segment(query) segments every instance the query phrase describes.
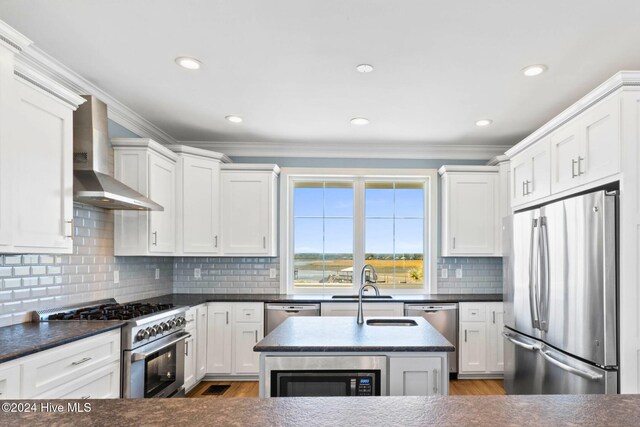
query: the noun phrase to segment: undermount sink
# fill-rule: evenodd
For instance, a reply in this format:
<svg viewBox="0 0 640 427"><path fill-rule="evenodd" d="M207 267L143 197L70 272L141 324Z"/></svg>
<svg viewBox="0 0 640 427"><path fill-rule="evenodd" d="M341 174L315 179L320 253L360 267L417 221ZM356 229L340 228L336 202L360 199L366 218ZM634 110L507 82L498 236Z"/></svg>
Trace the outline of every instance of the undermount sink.
<svg viewBox="0 0 640 427"><path fill-rule="evenodd" d="M417 322L411 319L366 319L366 324L370 326L417 326Z"/></svg>
<svg viewBox="0 0 640 427"><path fill-rule="evenodd" d="M363 299L393 299L393 297L389 295L363 295ZM333 298L331 299L358 299L358 295L335 295L331 297Z"/></svg>

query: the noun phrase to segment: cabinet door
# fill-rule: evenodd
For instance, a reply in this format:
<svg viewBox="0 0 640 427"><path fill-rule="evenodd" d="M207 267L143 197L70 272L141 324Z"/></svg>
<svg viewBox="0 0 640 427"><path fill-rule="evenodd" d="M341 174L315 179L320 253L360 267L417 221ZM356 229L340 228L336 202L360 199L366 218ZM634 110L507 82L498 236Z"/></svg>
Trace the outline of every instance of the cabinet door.
<svg viewBox="0 0 640 427"><path fill-rule="evenodd" d="M186 390L191 389L196 383L196 343L195 338L192 330L192 336L185 340L185 347L184 370L184 386Z"/></svg>
<svg viewBox="0 0 640 427"><path fill-rule="evenodd" d="M486 372L486 324L483 322L460 322L460 347L459 356L460 360L459 367L459 373Z"/></svg>
<svg viewBox="0 0 640 427"><path fill-rule="evenodd" d="M579 160L578 171L585 183L597 180L618 173L620 169L620 97L614 97L593 107L585 113L582 123L584 130L584 141L581 151L582 155Z"/></svg>
<svg viewBox="0 0 640 427"><path fill-rule="evenodd" d="M532 164L530 156L527 152L523 152L512 159L511 164L511 190L510 188L512 206L516 206L525 202L526 202L526 185L527 181L532 181L532 172L531 168Z"/></svg>
<svg viewBox="0 0 640 427"><path fill-rule="evenodd" d="M497 199L496 195L497 187L497 174L484 174L474 173L476 174L454 175L450 176L449 195L449 203L446 214L449 218L450 255L491 255L496 252L497 218Z"/></svg>
<svg viewBox="0 0 640 427"><path fill-rule="evenodd" d="M235 334L234 357L234 370L236 374L257 374L259 371L259 353L253 351L253 347L263 338L262 323L236 323L234 326Z"/></svg>
<svg viewBox="0 0 640 427"><path fill-rule="evenodd" d="M159 155L149 152L149 198L164 207L164 211L153 211L149 213L150 219L149 252L154 253L165 253L169 254L175 252L175 163Z"/></svg>
<svg viewBox="0 0 640 427"><path fill-rule="evenodd" d="M219 209L220 165L218 161L208 159L196 158L185 156L183 160L183 175L182 186L179 190L182 194L182 219L178 226L182 227L183 243L183 253L188 254L215 254L219 252L220 241L219 234Z"/></svg>
<svg viewBox="0 0 640 427"><path fill-rule="evenodd" d="M0 400L9 399L17 399L21 397L20 392L20 367L18 364L6 363L1 365L0 366Z"/></svg>
<svg viewBox="0 0 640 427"><path fill-rule="evenodd" d="M574 119L563 127L552 134L550 138L551 160L551 192L556 193L569 189L579 185L578 161L581 156L580 150L581 142L581 127L578 119Z"/></svg>
<svg viewBox="0 0 640 427"><path fill-rule="evenodd" d="M502 332L504 323L504 318L503 303L489 303L487 309L487 321L488 325L487 330L487 371L492 372L504 372L504 340L502 336Z"/></svg>
<svg viewBox="0 0 640 427"><path fill-rule="evenodd" d="M531 181L527 189L527 201L539 199L551 195L550 178L550 167L551 163L549 146L550 142L549 138L538 142L528 150L528 154L530 161Z"/></svg>
<svg viewBox="0 0 640 427"><path fill-rule="evenodd" d="M448 392L443 380L442 367L442 359L437 357L410 358L398 357L390 357L389 385L390 384L389 396L415 396L446 395Z"/></svg>
<svg viewBox="0 0 640 427"><path fill-rule="evenodd" d="M272 239L270 226L271 216L270 174L242 172L222 172L223 230L223 254L268 254Z"/></svg>
<svg viewBox="0 0 640 427"><path fill-rule="evenodd" d="M231 333L232 329L232 306L229 304L213 303L208 306L207 353L207 373L218 374L231 374L232 365L232 337Z"/></svg>
<svg viewBox="0 0 640 427"><path fill-rule="evenodd" d="M40 92L21 82L17 81L15 89L18 97L12 135L14 175L11 180L19 185L14 185L12 208L13 218L13 244L16 250L28 252L72 253L73 214L72 203L73 190L72 163L72 110L50 96Z"/></svg>
<svg viewBox="0 0 640 427"><path fill-rule="evenodd" d="M197 307L196 324L197 333L196 344L196 381L198 381L204 377L207 371L206 363L207 355L207 306L205 305Z"/></svg>
<svg viewBox="0 0 640 427"><path fill-rule="evenodd" d="M12 121L10 117L16 103L14 96L14 90L15 86L13 53L0 47L0 253L6 250L3 246L11 245L11 202L13 166L11 161L14 144L11 137L11 131Z"/></svg>
<svg viewBox="0 0 640 427"><path fill-rule="evenodd" d="M94 370L87 374L72 380L56 388L34 397L34 399L115 399L120 397L120 374L121 376L120 361L111 364Z"/></svg>

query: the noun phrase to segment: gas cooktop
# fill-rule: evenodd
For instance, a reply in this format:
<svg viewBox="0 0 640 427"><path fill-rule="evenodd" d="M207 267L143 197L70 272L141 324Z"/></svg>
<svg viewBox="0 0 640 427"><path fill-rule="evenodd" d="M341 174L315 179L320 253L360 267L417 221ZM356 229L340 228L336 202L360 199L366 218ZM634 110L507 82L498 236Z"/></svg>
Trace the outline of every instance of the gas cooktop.
<svg viewBox="0 0 640 427"><path fill-rule="evenodd" d="M78 309L51 314L47 318L47 320L128 320L171 309L174 305L170 304L133 303L126 304L111 303L85 307Z"/></svg>

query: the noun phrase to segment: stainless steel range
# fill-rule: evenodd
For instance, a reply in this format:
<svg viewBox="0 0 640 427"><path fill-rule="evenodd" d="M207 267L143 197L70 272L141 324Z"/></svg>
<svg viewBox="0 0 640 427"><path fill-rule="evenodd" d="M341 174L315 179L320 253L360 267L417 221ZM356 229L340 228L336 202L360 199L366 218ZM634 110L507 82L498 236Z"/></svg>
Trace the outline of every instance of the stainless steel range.
<svg viewBox="0 0 640 427"><path fill-rule="evenodd" d="M184 373L185 341L190 335L185 331L187 307L176 307L170 304L157 304L141 303L119 304L113 299L108 299L81 306L72 306L36 312L34 316L35 321L114 320L126 320L127 324L122 329L122 339L121 343L122 355L121 395L125 398L171 397L184 395Z"/></svg>

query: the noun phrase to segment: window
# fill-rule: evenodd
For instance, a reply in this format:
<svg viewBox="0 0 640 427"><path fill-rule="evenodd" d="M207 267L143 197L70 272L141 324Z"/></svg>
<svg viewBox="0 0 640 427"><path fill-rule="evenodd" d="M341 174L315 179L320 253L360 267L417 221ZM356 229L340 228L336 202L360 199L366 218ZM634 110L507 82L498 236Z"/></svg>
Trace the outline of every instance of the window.
<svg viewBox="0 0 640 427"><path fill-rule="evenodd" d="M378 288L388 293L425 293L435 289L435 240L433 236L435 216L432 211L435 205L435 170L329 170L293 169L283 168L281 176L281 251L282 291L289 293L356 293L360 284L360 271L365 264L372 264L378 274Z"/></svg>

